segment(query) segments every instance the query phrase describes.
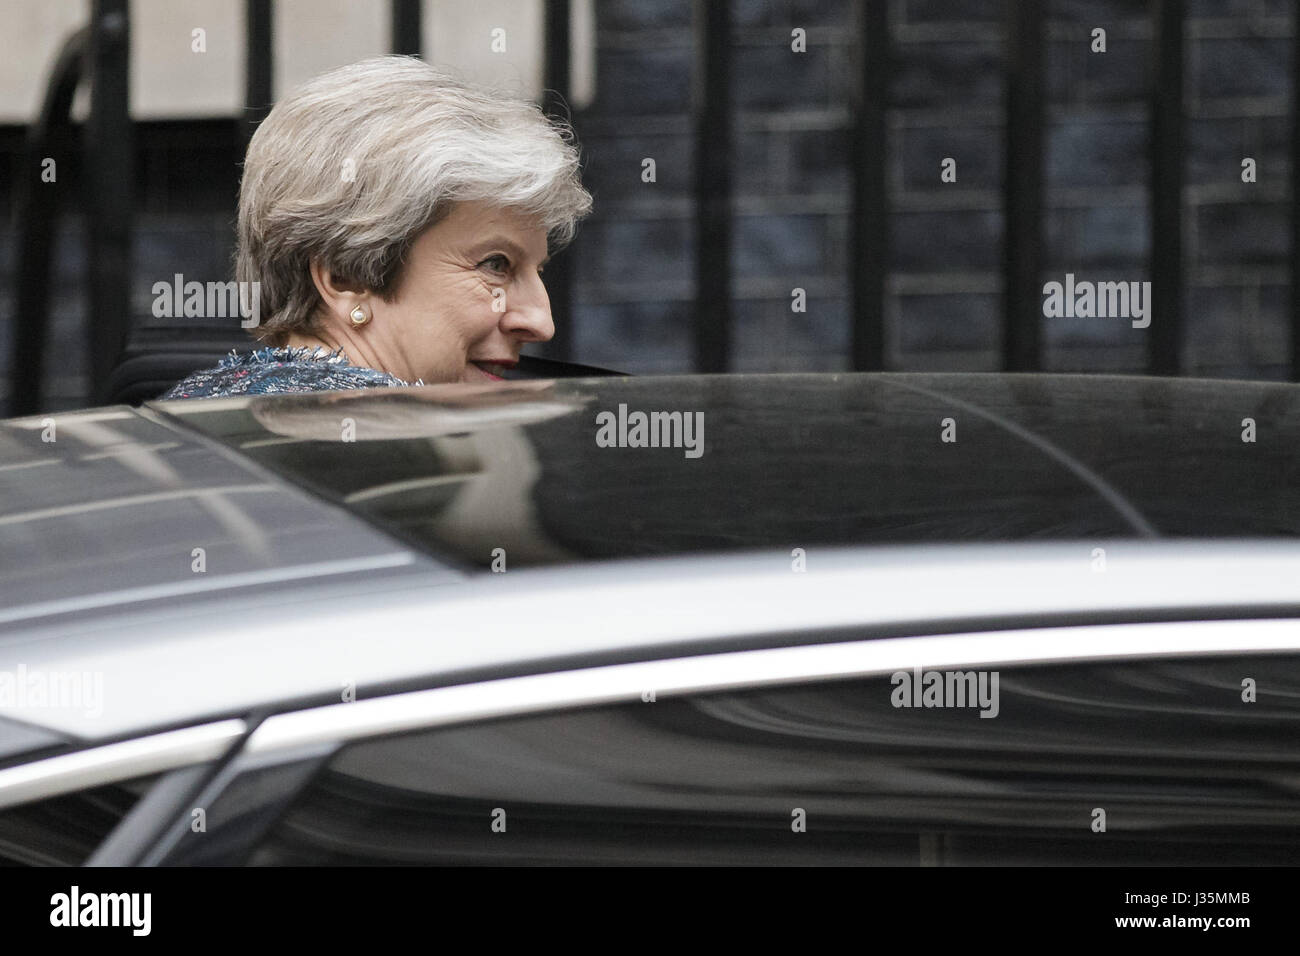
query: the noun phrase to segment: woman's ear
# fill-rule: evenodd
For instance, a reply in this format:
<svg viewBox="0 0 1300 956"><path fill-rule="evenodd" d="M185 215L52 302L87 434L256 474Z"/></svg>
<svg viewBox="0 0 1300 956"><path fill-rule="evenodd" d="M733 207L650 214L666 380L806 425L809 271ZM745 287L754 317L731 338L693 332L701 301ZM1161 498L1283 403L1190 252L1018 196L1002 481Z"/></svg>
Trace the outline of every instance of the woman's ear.
<svg viewBox="0 0 1300 956"><path fill-rule="evenodd" d="M313 260L309 267L310 275L325 308L332 317L346 323L354 309L363 303L369 292L364 286L333 272L318 260Z"/></svg>

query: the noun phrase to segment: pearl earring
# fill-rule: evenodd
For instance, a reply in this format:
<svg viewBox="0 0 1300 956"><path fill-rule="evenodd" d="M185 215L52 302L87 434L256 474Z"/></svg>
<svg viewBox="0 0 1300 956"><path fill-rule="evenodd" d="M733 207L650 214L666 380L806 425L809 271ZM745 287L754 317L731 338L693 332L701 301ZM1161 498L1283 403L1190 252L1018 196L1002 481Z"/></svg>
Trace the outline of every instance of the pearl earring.
<svg viewBox="0 0 1300 956"><path fill-rule="evenodd" d="M351 311L350 315L351 321L354 326L361 326L365 324L369 321L369 316L362 307L359 305Z"/></svg>

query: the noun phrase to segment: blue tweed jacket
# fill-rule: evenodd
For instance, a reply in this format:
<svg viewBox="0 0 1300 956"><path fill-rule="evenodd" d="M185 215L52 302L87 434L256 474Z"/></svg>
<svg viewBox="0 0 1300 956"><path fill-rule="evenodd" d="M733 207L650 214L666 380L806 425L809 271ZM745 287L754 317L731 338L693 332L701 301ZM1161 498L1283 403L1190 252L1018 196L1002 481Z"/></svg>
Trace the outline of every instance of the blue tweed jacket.
<svg viewBox="0 0 1300 956"><path fill-rule="evenodd" d="M340 349L330 352L319 346L313 349L306 347L266 347L243 353L233 350L214 367L194 372L162 395L161 399L218 397L249 394L269 394L388 386L423 385L422 380L408 383L386 372L362 366L353 366Z"/></svg>

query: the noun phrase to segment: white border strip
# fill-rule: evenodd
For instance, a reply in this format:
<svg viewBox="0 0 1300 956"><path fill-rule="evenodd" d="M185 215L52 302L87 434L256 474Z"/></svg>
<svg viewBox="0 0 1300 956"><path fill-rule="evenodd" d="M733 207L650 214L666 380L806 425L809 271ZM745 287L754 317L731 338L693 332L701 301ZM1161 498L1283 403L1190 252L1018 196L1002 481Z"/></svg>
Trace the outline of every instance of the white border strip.
<svg viewBox="0 0 1300 956"><path fill-rule="evenodd" d="M6 807L218 758L246 731L246 723L239 718L134 739L53 757L0 771L0 809Z"/></svg>

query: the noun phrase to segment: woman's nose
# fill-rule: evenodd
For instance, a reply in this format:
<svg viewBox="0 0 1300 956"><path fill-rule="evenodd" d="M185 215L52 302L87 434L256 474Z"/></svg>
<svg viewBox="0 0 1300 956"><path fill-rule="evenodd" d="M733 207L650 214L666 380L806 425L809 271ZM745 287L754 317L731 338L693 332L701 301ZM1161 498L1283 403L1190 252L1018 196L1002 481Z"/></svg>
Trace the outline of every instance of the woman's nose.
<svg viewBox="0 0 1300 956"><path fill-rule="evenodd" d="M506 332L523 337L525 341L548 341L554 336L555 330L550 307L548 295L540 277L527 289L519 291L510 299L510 306L503 317Z"/></svg>

